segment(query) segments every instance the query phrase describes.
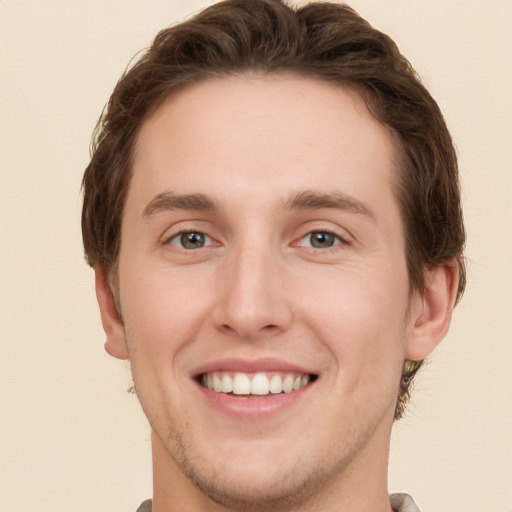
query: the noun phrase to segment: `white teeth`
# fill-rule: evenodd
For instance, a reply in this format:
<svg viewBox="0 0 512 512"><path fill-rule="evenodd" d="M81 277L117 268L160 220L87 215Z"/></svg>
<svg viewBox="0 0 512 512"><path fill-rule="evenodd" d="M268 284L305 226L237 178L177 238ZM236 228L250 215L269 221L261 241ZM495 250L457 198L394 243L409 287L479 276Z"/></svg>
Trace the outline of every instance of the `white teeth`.
<svg viewBox="0 0 512 512"><path fill-rule="evenodd" d="M221 381L217 375L214 375L213 378L213 387L214 391L220 392L222 389L222 385Z"/></svg>
<svg viewBox="0 0 512 512"><path fill-rule="evenodd" d="M297 391L310 383L310 377L307 375L298 376L289 374L283 379L281 375L275 374L270 378L264 373L257 373L251 377L244 373L236 373L233 377L227 374L220 373L204 374L202 377L202 385L211 390L224 393L232 393L236 395L248 395L267 396L270 394L289 393L293 391Z"/></svg>
<svg viewBox="0 0 512 512"><path fill-rule="evenodd" d="M233 393L237 395L247 395L251 393L251 381L247 375L241 373L237 373L234 377L233 382Z"/></svg>
<svg viewBox="0 0 512 512"><path fill-rule="evenodd" d="M282 379L279 375L275 375L271 378L270 382L269 389L271 393L276 394L281 393L283 390L283 383Z"/></svg>
<svg viewBox="0 0 512 512"><path fill-rule="evenodd" d="M222 386L221 391L224 393L228 393L233 391L233 382L232 378L228 375L224 375L222 378Z"/></svg>
<svg viewBox="0 0 512 512"><path fill-rule="evenodd" d="M251 383L251 394L256 395L269 395L270 383L268 378L265 374L259 373L253 376Z"/></svg>
<svg viewBox="0 0 512 512"><path fill-rule="evenodd" d="M288 375L283 382L283 391L286 393L293 391L294 378L292 375Z"/></svg>

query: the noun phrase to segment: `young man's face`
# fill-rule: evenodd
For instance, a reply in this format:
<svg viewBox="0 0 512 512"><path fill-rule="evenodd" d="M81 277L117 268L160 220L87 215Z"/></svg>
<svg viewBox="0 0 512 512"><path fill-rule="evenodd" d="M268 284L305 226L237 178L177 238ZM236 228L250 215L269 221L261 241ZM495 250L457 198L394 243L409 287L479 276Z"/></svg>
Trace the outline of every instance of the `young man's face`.
<svg viewBox="0 0 512 512"><path fill-rule="evenodd" d="M267 77L245 76L206 82L191 87L168 99L142 127L134 155L133 175L124 210L119 266L119 302L124 324L107 330L107 350L120 358L129 354L138 395L154 431L154 455L158 472L182 482L182 488L199 489L224 503L303 497L372 471L381 471L384 479L389 437L404 359L412 347L422 301L410 292L404 252L404 231L392 185L397 171L391 134L370 115L362 100L353 92L308 79L282 76Z"/></svg>

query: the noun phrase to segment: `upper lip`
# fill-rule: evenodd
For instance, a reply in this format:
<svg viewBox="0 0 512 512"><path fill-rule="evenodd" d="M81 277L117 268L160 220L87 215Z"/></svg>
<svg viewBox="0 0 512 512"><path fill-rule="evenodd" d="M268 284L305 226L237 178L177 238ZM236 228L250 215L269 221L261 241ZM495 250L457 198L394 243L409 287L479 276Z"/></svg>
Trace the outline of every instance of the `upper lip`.
<svg viewBox="0 0 512 512"><path fill-rule="evenodd" d="M195 369L191 373L192 378L203 374L218 371L228 371L246 373L273 372L286 372L313 375L316 373L311 370L286 361L274 358L262 358L253 360L249 360L236 358L224 358L209 362Z"/></svg>

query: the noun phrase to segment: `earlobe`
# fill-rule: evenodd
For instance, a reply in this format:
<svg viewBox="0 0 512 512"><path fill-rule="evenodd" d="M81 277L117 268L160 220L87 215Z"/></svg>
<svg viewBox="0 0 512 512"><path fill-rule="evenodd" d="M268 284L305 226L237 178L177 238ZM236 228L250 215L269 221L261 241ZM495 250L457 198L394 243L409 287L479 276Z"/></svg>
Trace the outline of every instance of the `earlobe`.
<svg viewBox="0 0 512 512"><path fill-rule="evenodd" d="M103 328L106 336L105 349L111 356L121 359L128 359L128 354L123 326L116 307L114 298L109 285L105 269L102 265L97 264L94 268L95 274L95 278L96 294L99 306Z"/></svg>
<svg viewBox="0 0 512 512"><path fill-rule="evenodd" d="M421 360L429 356L447 334L450 324L458 287L458 266L453 260L428 272L427 281L427 287L417 299L413 312L411 331L406 344L405 359L414 361Z"/></svg>

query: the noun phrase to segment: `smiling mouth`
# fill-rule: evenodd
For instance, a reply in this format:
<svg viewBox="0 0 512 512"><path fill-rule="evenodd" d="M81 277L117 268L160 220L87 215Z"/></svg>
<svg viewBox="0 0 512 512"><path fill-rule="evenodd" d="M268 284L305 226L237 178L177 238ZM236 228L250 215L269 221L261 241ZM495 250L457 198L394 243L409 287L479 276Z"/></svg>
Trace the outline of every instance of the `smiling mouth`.
<svg viewBox="0 0 512 512"><path fill-rule="evenodd" d="M306 387L316 380L317 375L290 373L285 374L273 373L257 373L253 374L243 373L212 372L210 373L204 373L198 376L198 381L202 387L217 392L244 398L258 398L286 393L292 393L300 390Z"/></svg>

